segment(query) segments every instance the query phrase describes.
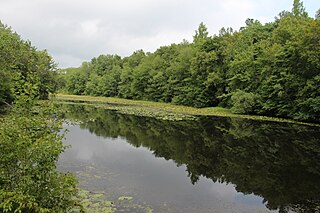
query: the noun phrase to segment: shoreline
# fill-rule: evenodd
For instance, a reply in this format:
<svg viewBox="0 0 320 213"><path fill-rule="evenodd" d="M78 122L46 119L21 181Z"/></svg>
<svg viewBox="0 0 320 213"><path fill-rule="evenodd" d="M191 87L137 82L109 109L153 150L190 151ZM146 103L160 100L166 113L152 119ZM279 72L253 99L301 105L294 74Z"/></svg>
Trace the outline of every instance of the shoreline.
<svg viewBox="0 0 320 213"><path fill-rule="evenodd" d="M140 116L154 117L159 119L168 120L184 120L193 119L197 116L210 116L223 117L238 118L255 120L298 124L311 126L315 126L320 127L320 124L309 123L280 118L263 116L253 115L234 114L227 109L219 107L196 108L192 107L179 105L175 105L170 103L157 102L140 100L132 100L120 98L108 97L101 97L78 95L58 94L54 94L56 95L51 95L50 99L56 100L58 102L64 103L77 102L82 102L81 104L89 105L93 105L97 107L101 107L112 110L116 110L121 113L128 114L132 114Z"/></svg>

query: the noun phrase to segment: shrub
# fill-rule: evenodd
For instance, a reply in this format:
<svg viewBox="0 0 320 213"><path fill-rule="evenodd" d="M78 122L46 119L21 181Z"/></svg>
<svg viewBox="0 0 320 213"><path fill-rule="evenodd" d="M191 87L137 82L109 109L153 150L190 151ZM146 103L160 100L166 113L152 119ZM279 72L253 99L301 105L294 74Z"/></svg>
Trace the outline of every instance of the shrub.
<svg viewBox="0 0 320 213"><path fill-rule="evenodd" d="M24 81L24 88L20 90L11 112L0 120L0 212L66 212L73 208L75 201L74 196L76 193L76 180L72 175L60 173L56 169L56 164L60 153L64 151L65 147L62 142L64 135L60 133L61 122L53 116L53 106L48 101L38 102L34 100L37 93L33 91L34 85Z"/></svg>
<svg viewBox="0 0 320 213"><path fill-rule="evenodd" d="M233 113L242 114L250 114L254 113L258 103L258 96L252 93L249 93L239 90L232 94L230 102L231 102L231 110Z"/></svg>

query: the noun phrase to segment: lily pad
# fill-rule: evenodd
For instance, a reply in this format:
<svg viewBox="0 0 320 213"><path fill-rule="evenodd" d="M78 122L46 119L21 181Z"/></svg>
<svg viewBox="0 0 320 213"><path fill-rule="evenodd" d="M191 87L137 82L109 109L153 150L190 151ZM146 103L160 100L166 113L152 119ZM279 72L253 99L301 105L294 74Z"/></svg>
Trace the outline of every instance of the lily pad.
<svg viewBox="0 0 320 213"><path fill-rule="evenodd" d="M123 196L121 197L120 197L117 199L121 201L128 200L132 200L133 198L134 197Z"/></svg>

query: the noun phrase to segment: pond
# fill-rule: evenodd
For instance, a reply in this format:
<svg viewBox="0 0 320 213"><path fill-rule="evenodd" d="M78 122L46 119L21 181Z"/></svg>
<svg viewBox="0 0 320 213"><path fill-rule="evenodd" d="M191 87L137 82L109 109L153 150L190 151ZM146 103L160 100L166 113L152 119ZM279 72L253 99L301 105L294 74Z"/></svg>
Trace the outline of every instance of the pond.
<svg viewBox="0 0 320 213"><path fill-rule="evenodd" d="M68 129L65 143L72 146L61 155L59 162L59 170L72 172L80 179L79 187L94 195L102 195L103 199L112 203L112 210L118 212L170 212L175 213L202 212L316 212L320 210L320 128L294 124L256 121L247 119L208 117L199 117L195 120L189 121L168 121L131 115L120 114L115 111L81 105L62 105L66 118L81 121L77 124L66 123L64 127Z"/></svg>

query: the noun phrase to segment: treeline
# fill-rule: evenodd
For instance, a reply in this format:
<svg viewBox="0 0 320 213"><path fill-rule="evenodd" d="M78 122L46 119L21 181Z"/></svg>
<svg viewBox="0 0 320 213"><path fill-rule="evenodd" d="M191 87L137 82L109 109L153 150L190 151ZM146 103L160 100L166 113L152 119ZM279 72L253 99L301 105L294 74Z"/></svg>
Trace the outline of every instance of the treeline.
<svg viewBox="0 0 320 213"><path fill-rule="evenodd" d="M122 58L117 55L101 55L88 62L84 62L81 67L61 70L60 81L60 86L66 93L81 95L106 96L157 101L199 107L221 106L230 108L234 113L255 114L290 118L298 120L320 122L320 29L319 10L315 19L308 16L301 2L294 0L292 12L284 11L273 22L262 25L258 20L246 19L246 25L236 32L229 28L221 28L219 35L209 36L206 26L202 22L194 35L192 44L186 41L181 43L161 47L153 53L146 53L141 50L134 52L131 56Z"/></svg>

